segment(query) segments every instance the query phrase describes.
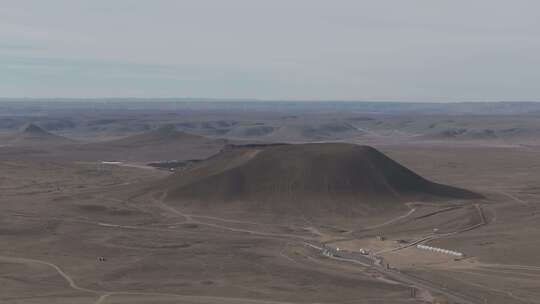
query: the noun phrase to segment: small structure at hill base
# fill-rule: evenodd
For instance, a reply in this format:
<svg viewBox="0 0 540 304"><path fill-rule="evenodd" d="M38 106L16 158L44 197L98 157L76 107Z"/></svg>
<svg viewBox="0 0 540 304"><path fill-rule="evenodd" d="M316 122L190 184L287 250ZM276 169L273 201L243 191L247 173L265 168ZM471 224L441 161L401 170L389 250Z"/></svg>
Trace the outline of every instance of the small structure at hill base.
<svg viewBox="0 0 540 304"><path fill-rule="evenodd" d="M463 253L455 251L445 249L436 247L434 247L420 244L416 246L416 248L424 250L432 251L434 252L446 254L459 257L463 257L464 255Z"/></svg>
<svg viewBox="0 0 540 304"><path fill-rule="evenodd" d="M119 165L123 163L120 161L101 161L101 164L106 165Z"/></svg>

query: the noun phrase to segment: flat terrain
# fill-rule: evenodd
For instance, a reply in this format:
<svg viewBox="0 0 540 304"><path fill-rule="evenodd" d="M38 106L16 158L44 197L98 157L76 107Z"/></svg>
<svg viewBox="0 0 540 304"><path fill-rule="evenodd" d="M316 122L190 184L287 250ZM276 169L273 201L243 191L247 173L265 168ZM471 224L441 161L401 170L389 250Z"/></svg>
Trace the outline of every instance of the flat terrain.
<svg viewBox="0 0 540 304"><path fill-rule="evenodd" d="M385 136L393 128L349 122L365 135L351 135L350 129L342 139L319 129L302 137L301 141L341 141L359 144L370 144L404 166L433 181L482 193L486 198L438 200L409 200L398 208L344 220L337 217L313 216L295 217L250 213L241 215L221 208L192 208L168 199L162 184L171 182L171 176L186 174L191 167L175 167L175 173L146 166L148 161L167 161L169 147L176 149L175 159L208 158L227 144L224 140L247 141L249 136L210 136L191 141L185 150L180 142L174 144L160 143L158 155L149 147L134 150L133 139L143 139L160 125L178 119L178 125L190 120L196 126L215 120L216 112L198 110L197 115L177 119L184 114L172 111L174 115L130 113L130 121L125 117L110 123L116 127L88 130L88 117L70 112L55 116L57 130L46 130L78 141L78 145L99 142L130 138L128 147L108 150L107 159L91 159L84 149L64 149L74 143L19 145L7 140L16 136L31 119L14 115L9 117L17 126L3 129L6 139L0 145L0 303L86 303L90 304L165 303L502 303L540 303L540 221L539 204L540 150L533 141L519 137L488 140L483 138L410 140L408 135ZM231 121L277 122L276 118L297 115L274 112L270 115L254 111L222 115ZM463 253L462 257L417 248L418 243ZM430 115L416 117L415 126L447 120ZM486 129L496 117L487 115L479 121L468 121ZM399 113L384 121L408 120L409 116ZM303 123L319 125L318 112ZM37 124L43 128L52 126L53 116ZM252 137L252 142L267 142L264 134ZM518 114L531 127L537 120ZM143 121L150 130L131 129ZM234 127L219 123L214 129ZM202 136L204 127L192 127ZM165 122L154 117L172 117ZM71 129L67 121L76 121ZM103 116L113 116L109 109ZM119 132L122 126L131 131ZM360 255L361 249L371 254ZM359 117L372 115L360 112Z"/></svg>
<svg viewBox="0 0 540 304"><path fill-rule="evenodd" d="M3 268L1 300L5 303L119 303L130 303L135 297L144 302L145 297L175 303L210 303L228 301L235 304L239 298L246 303L270 301L331 302L340 297L343 302L359 302L372 303L379 294L398 302L409 302L407 287L371 279L361 268L343 272L302 244L301 240L316 237L307 231L300 233L292 231L295 227L278 228L255 224L229 223L222 220L183 216L150 197L132 197L131 185L151 181L163 175L162 171L112 166L101 169L94 164L80 163L67 164L20 162L2 162L3 184L12 186L2 188L2 214L1 221L2 253L0 260ZM107 261L97 261L102 255Z"/></svg>

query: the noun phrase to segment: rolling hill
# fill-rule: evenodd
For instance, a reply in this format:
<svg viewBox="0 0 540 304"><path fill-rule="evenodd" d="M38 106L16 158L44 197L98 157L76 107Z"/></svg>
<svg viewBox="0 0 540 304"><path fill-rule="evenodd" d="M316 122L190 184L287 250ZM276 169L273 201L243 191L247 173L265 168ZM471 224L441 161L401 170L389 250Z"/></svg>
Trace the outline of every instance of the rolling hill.
<svg viewBox="0 0 540 304"><path fill-rule="evenodd" d="M364 135L363 133L348 123L338 122L327 122L323 123L301 124L290 124L284 125L278 128L268 136L276 140L285 141L302 141L325 140L333 140L354 137L358 137Z"/></svg>
<svg viewBox="0 0 540 304"><path fill-rule="evenodd" d="M201 136L191 134L176 130L174 126L170 125L166 125L156 129L146 132L118 139L85 144L77 148L79 157L84 154L95 159L108 160L153 161L166 160L180 160L206 158L218 152L228 141L221 139L211 139Z"/></svg>
<svg viewBox="0 0 540 304"><path fill-rule="evenodd" d="M195 135L180 131L177 131L173 125L164 125L154 130L114 140L103 142L109 146L125 147L138 148L149 145L155 146L168 145L179 143L186 144L208 142L209 140L202 136Z"/></svg>
<svg viewBox="0 0 540 304"><path fill-rule="evenodd" d="M399 164L372 147L347 144L309 144L293 145L280 144L267 146L259 145L232 147L190 170L170 176L161 185L167 192L167 201L188 207L233 210L248 212L318 217L330 214L342 216L351 216L376 212L402 206L404 202L414 200L467 199L480 198L480 195L467 190L435 183L427 180Z"/></svg>
<svg viewBox="0 0 540 304"><path fill-rule="evenodd" d="M73 144L75 141L59 135L57 135L47 131L35 124L30 123L21 128L19 132L6 140L10 145L17 146L49 146L62 145Z"/></svg>
<svg viewBox="0 0 540 304"><path fill-rule="evenodd" d="M453 128L445 130L427 134L419 137L420 139L429 140L493 140L499 138L495 130L489 129L484 129L480 130L463 128Z"/></svg>

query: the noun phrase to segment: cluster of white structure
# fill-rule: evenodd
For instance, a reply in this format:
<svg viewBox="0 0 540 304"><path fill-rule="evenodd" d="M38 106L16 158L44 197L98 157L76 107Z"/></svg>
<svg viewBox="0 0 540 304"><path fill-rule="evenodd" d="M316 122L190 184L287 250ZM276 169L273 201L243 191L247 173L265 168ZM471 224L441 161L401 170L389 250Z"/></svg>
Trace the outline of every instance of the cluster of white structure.
<svg viewBox="0 0 540 304"><path fill-rule="evenodd" d="M415 246L419 249L427 250L445 254L447 254L459 257L463 257L464 255L463 253L455 251L430 246L424 245L419 244L419 245Z"/></svg>

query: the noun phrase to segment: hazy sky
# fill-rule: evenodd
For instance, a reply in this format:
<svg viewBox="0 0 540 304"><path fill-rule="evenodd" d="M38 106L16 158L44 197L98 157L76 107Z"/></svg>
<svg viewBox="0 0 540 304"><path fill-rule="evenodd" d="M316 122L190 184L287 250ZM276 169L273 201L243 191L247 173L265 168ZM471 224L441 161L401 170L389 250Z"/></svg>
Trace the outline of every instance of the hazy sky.
<svg viewBox="0 0 540 304"><path fill-rule="evenodd" d="M506 0L239 0L0 0L0 97L196 97L233 98L446 101L483 100L540 100L540 0Z"/></svg>

